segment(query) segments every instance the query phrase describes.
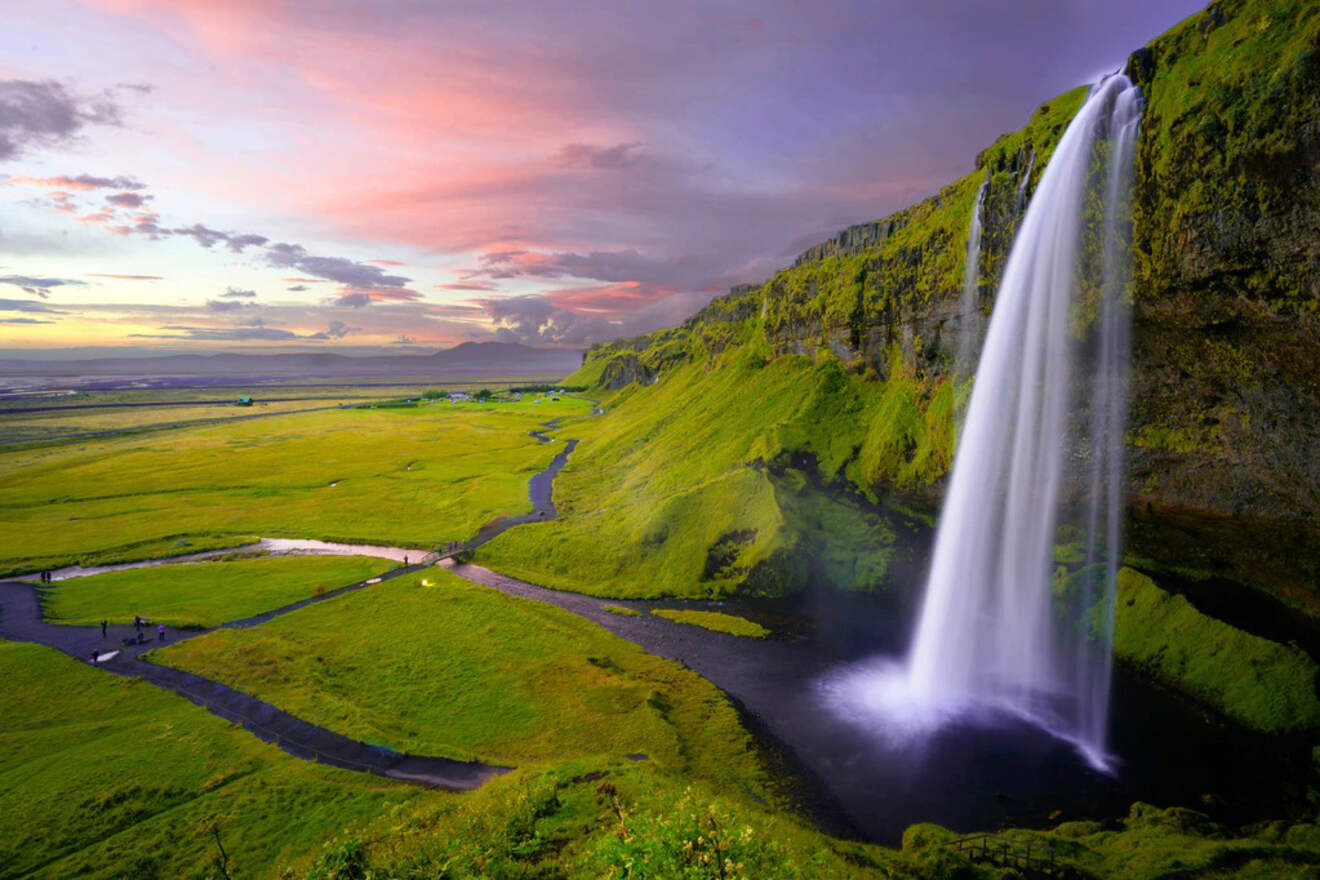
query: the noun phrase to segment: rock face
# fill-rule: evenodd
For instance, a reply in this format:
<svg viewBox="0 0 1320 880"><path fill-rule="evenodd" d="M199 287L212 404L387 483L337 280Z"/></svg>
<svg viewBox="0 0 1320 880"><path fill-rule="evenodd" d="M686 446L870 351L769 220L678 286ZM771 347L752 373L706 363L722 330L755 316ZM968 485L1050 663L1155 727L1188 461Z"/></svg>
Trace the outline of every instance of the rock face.
<svg viewBox="0 0 1320 880"><path fill-rule="evenodd" d="M1222 0L1132 54L1126 69L1147 96L1133 189L1133 355L1128 439L1129 467L1128 547L1133 555L1164 564L1211 570L1269 589L1292 603L1320 613L1320 18L1290 0ZM887 382L896 371L932 390L949 381L960 333L959 299L969 219L979 187L985 183L976 332L982 334L1020 218L1063 130L1086 95L1078 88L1040 107L1024 130L1004 136L978 156L976 170L929 199L882 220L851 228L809 250L763 285L738 287L675 330L599 346L586 357L607 359L607 384L655 380L676 357L712 362L730 345L750 347L767 359L796 355L838 360L859 381ZM904 491L933 506L938 500L942 480ZM892 474L867 474L864 489L883 495ZM861 424L854 439L864 460L867 426Z"/></svg>

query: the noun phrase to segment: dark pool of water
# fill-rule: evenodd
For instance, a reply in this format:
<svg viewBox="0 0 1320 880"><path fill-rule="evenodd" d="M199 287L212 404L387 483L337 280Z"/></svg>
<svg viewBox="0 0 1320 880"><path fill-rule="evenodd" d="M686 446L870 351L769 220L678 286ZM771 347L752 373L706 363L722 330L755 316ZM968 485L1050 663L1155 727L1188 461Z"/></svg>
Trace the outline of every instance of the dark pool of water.
<svg viewBox="0 0 1320 880"><path fill-rule="evenodd" d="M1120 668L1115 673L1111 702L1110 751L1116 760L1112 774L1098 771L1069 744L1020 719L995 714L950 722L913 742L894 743L882 722L860 724L831 709L821 695L820 682L837 669L879 655L900 658L907 645L912 609L890 598L821 591L791 600L726 603L726 609L762 621L785 636L778 642L743 649L756 657L740 665L725 659L690 656L688 662L736 698L757 728L774 738L799 776L815 817L827 830L894 845L914 822L932 821L960 831L992 830L1004 826L1045 826L1072 819L1112 819L1126 815L1132 802L1191 807L1232 825L1296 816L1305 810L1310 748L1305 742L1254 734L1216 719L1196 705Z"/></svg>

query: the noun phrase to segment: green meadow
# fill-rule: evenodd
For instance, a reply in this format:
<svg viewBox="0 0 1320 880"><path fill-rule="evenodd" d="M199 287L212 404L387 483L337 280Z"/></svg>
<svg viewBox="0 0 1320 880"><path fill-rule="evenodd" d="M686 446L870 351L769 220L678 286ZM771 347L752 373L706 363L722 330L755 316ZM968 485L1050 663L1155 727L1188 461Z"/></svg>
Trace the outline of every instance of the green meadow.
<svg viewBox="0 0 1320 880"><path fill-rule="evenodd" d="M544 603L510 597L436 567L422 576L396 579L285 615L251 629L218 631L152 653L153 660L205 676L263 699L297 716L352 737L398 750L520 766L597 755L619 757L640 752L660 766L724 784L760 789L764 781L756 752L733 707L711 683L676 664L653 656L581 617Z"/></svg>
<svg viewBox="0 0 1320 880"><path fill-rule="evenodd" d="M183 627L210 627L275 609L323 591L328 591L384 573L394 564L379 558L344 556L293 556L246 559L220 559L108 573L59 581L47 595L44 608L47 619L60 624L94 625L104 620L114 623L129 623L138 615L156 622Z"/></svg>
<svg viewBox="0 0 1320 880"><path fill-rule="evenodd" d="M274 877L278 863L319 847L325 840L382 815L393 814L420 797L438 797L418 787L296 760L188 701L139 681L106 674L42 646L0 642L0 809L0 877L83 878L154 877L220 877L213 827L218 827L233 877Z"/></svg>
<svg viewBox="0 0 1320 880"><path fill-rule="evenodd" d="M589 403L568 399L537 404L435 404L406 408L319 411L90 440L0 454L0 571L28 571L78 562L126 561L244 543L254 536L295 537L419 547L468 538L490 519L528 511L527 480L550 461L559 446L537 442L527 434L548 418L586 415Z"/></svg>

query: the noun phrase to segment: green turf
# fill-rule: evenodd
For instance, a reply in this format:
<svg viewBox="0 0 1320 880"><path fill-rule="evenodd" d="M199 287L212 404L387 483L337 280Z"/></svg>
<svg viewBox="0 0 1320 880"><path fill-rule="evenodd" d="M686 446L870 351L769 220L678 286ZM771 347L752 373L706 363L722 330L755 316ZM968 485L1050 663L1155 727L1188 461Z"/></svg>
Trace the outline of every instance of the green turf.
<svg viewBox="0 0 1320 880"><path fill-rule="evenodd" d="M699 626L706 629L736 636L763 639L770 635L770 631L761 625L740 616L717 612L693 610L656 608L652 610L651 614L676 622Z"/></svg>
<svg viewBox="0 0 1320 880"><path fill-rule="evenodd" d="M618 615L640 617L645 615L642 612L633 608L612 604L601 606L601 610Z"/></svg>
<svg viewBox="0 0 1320 880"><path fill-rule="evenodd" d="M320 846L324 840L418 799L439 797L420 788L297 760L181 698L144 683L106 674L41 646L0 642L0 847L0 877L84 878L213 876L211 862L218 849L208 828L218 821L233 877L273 877L275 863Z"/></svg>
<svg viewBox="0 0 1320 880"><path fill-rule="evenodd" d="M0 454L0 570L30 570L107 556L133 556L135 545L167 555L169 545L201 535L286 536L422 547L469 538L490 519L528 511L527 482L557 452L558 445L539 443L527 433L549 417L586 414L590 404L572 400L543 404L433 405L401 410L352 410L305 413Z"/></svg>
<svg viewBox="0 0 1320 880"><path fill-rule="evenodd" d="M1316 690L1318 669L1316 663L1298 647L1276 643L1242 631L1199 612L1186 598L1163 591L1148 577L1126 567L1119 574L1115 622L1114 655L1171 686L1201 700L1248 727L1273 733L1308 732L1320 729L1320 703Z"/></svg>
<svg viewBox="0 0 1320 880"><path fill-rule="evenodd" d="M758 786L761 773L753 744L726 698L706 680L676 664L651 655L586 620L552 605L507 596L437 568L422 577L401 578L293 612L252 629L219 631L153 653L153 659L224 682L308 720L358 739L404 751L518 765L596 755L647 754L654 763L705 778Z"/></svg>
<svg viewBox="0 0 1320 880"><path fill-rule="evenodd" d="M347 556L296 556L229 560L213 560L107 573L58 582L48 595L44 608L47 618L60 624L89 625L105 620L115 623L131 622L136 615L173 626L212 626L272 610L321 592L328 591L381 574L394 566L389 560Z"/></svg>

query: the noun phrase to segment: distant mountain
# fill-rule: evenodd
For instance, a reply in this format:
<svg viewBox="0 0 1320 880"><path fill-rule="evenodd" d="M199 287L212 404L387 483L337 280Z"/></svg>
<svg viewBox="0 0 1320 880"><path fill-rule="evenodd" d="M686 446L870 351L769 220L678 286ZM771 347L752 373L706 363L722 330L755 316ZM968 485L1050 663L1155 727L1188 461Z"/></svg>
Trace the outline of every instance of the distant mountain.
<svg viewBox="0 0 1320 880"><path fill-rule="evenodd" d="M582 363L580 350L534 348L515 343L467 342L429 355L406 355L351 357L333 353L257 354L213 354L99 358L86 360L48 361L0 358L0 377L23 377L155 376L324 378L457 376L529 376L546 377L568 375Z"/></svg>

